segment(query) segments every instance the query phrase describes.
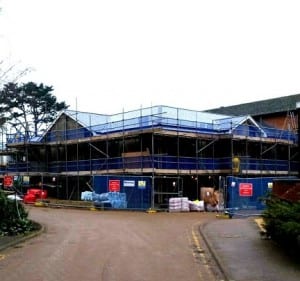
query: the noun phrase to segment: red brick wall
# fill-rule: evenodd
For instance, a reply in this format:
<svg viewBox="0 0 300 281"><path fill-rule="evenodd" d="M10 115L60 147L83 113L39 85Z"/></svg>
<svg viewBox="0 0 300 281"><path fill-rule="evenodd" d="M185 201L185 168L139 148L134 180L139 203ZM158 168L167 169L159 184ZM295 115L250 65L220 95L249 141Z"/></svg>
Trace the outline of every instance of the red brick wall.
<svg viewBox="0 0 300 281"><path fill-rule="evenodd" d="M294 117L294 121L290 116L287 116L287 114L281 114L283 115L273 116L266 116L262 117L262 121L267 124L273 127L280 129L287 129L285 130L292 129L297 129L298 125L297 116Z"/></svg>
<svg viewBox="0 0 300 281"><path fill-rule="evenodd" d="M272 193L278 197L285 200L292 202L296 202L300 201L300 182L298 181L274 181L273 184Z"/></svg>

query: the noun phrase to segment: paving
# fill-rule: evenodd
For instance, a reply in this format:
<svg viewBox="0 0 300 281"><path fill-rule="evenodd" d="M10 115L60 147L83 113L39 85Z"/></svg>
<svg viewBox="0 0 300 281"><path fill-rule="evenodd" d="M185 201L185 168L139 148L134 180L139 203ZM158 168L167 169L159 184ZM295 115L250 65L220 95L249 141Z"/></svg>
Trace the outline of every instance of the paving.
<svg viewBox="0 0 300 281"><path fill-rule="evenodd" d="M7 248L12 247L27 240L37 236L41 234L44 230L44 226L42 225L39 226L41 227L37 230L25 235L19 234L21 235L11 236L0 236L0 251L2 251L6 249Z"/></svg>
<svg viewBox="0 0 300 281"><path fill-rule="evenodd" d="M214 220L209 220L204 223L199 225L199 231L204 240L207 244L210 251L220 269L223 273L226 281L293 281L300 280L300 265L299 260L296 260L287 255L280 247L271 240L264 239L260 234L260 229L256 221L257 217L247 217L243 218L238 218L226 219L218 218ZM0 237L0 251L13 246L41 233L43 229L30 235L14 237Z"/></svg>
<svg viewBox="0 0 300 281"><path fill-rule="evenodd" d="M0 263L0 281L30 281L34 280L55 281L87 280L92 281L144 281L167 280L180 281L184 280L195 281L216 281L215 277L210 268L216 265L203 255L198 226L200 222L216 218L213 213L186 212L180 213L172 213L162 212L152 213L132 211L95 211L76 209L48 208L40 208L28 206L29 210L29 217L34 220L45 224L45 231L40 235L1 252Z"/></svg>
<svg viewBox="0 0 300 281"><path fill-rule="evenodd" d="M296 260L283 251L274 241L263 238L260 233L261 229L257 224L255 216L245 218L219 219L206 223L200 226L200 231L204 237L219 266L228 280L243 281L293 281L300 280L300 265L299 260Z"/></svg>

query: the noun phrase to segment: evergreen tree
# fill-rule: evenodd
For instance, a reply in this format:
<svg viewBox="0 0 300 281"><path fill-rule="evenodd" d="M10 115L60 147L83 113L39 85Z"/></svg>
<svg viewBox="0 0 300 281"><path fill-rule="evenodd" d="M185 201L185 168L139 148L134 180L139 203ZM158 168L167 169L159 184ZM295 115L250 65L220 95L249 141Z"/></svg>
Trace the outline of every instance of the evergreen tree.
<svg viewBox="0 0 300 281"><path fill-rule="evenodd" d="M5 84L0 92L0 123L7 123L17 132L26 137L33 136L37 136L39 132L43 130L47 125L55 120L58 112L69 107L63 102L57 102L56 98L52 93L54 87L41 84L37 85L36 83L32 82L20 84L14 83L9 83Z"/></svg>

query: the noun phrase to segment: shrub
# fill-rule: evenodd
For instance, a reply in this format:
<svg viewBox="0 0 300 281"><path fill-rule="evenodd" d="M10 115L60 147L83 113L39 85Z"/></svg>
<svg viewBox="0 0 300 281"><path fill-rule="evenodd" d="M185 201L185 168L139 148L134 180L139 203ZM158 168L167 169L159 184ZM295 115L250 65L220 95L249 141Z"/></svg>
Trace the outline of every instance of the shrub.
<svg viewBox="0 0 300 281"><path fill-rule="evenodd" d="M0 233L1 236L8 235L15 235L28 232L33 229L33 224L28 218L28 213L22 204L15 200L11 200L7 198L3 191L0 190Z"/></svg>
<svg viewBox="0 0 300 281"><path fill-rule="evenodd" d="M263 213L263 217L265 222L265 227L268 234L272 239L289 250L295 250L299 247L300 231L300 202L291 202L280 199L273 195L268 195L268 197L266 200L266 208Z"/></svg>

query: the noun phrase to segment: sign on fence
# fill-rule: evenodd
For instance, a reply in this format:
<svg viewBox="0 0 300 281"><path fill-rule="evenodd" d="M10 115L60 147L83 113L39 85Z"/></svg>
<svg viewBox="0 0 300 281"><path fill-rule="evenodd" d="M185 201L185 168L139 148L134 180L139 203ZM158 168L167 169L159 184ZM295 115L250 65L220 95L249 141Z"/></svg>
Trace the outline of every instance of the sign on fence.
<svg viewBox="0 0 300 281"><path fill-rule="evenodd" d="M109 180L109 191L112 192L120 192L120 180Z"/></svg>
<svg viewBox="0 0 300 281"><path fill-rule="evenodd" d="M245 197L249 197L253 196L253 184L251 183L240 183L239 186L239 196Z"/></svg>
<svg viewBox="0 0 300 281"><path fill-rule="evenodd" d="M14 182L13 176L6 176L8 175L4 176L4 178L3 182L4 188L8 188L13 186L13 180Z"/></svg>

